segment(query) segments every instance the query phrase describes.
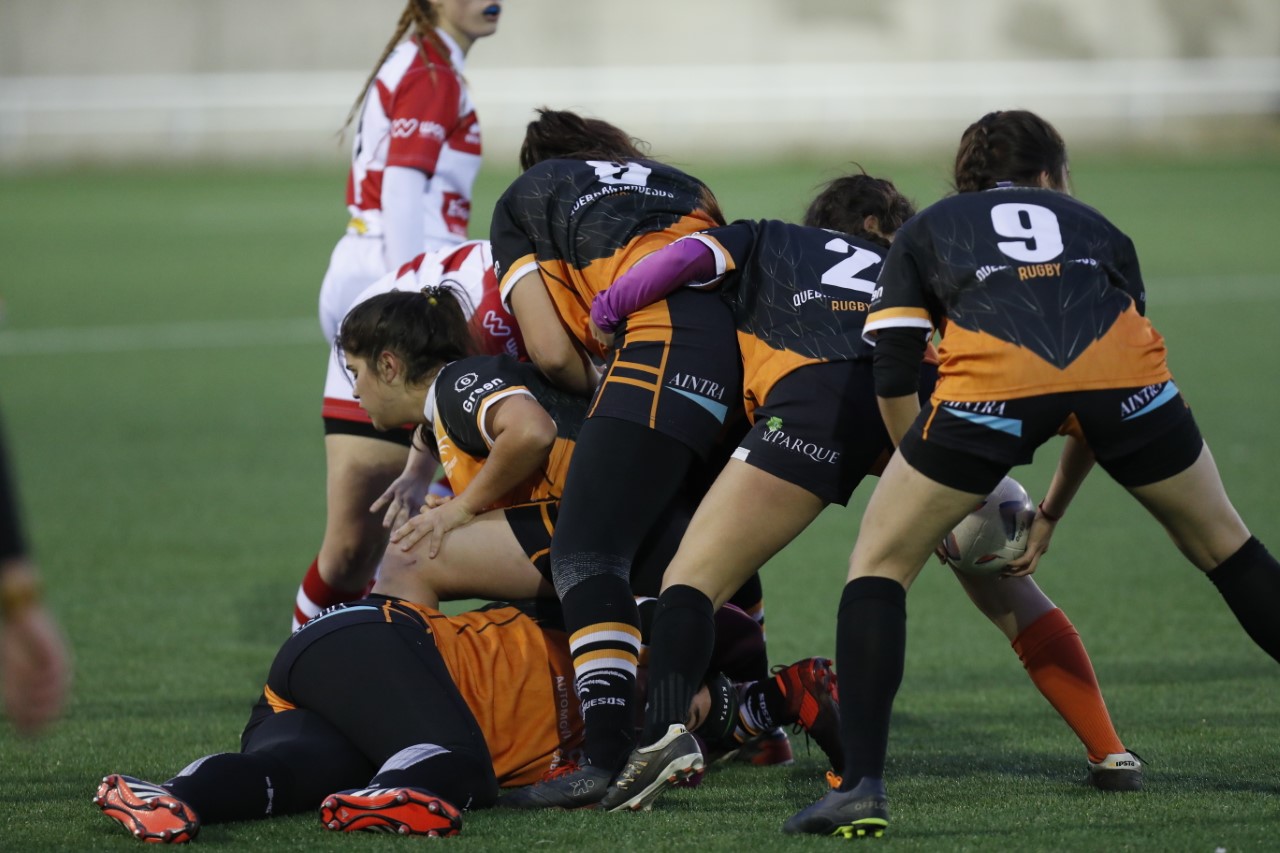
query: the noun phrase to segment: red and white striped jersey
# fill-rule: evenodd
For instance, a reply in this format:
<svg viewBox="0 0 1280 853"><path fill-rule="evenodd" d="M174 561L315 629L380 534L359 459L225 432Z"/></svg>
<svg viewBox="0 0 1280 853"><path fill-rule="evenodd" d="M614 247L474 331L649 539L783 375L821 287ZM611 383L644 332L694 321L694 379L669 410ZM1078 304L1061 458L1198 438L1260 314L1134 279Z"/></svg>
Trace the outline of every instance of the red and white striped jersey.
<svg viewBox="0 0 1280 853"><path fill-rule="evenodd" d="M464 313L469 317L480 353L487 355L508 355L520 360L528 359L522 338L513 316L502 302L498 289L490 243L486 240L474 240L463 244L452 250L424 254L405 264L398 270L393 281L381 290L416 290L429 285L449 286L459 293ZM358 302L375 294L368 291Z"/></svg>
<svg viewBox="0 0 1280 853"><path fill-rule="evenodd" d="M457 292L464 314L469 317L478 352L487 355L509 355L519 360L529 360L518 326L499 295L490 245L487 240L474 240L446 250L424 253L370 285L351 303L350 308L377 295L394 291L419 291L425 286L447 286ZM369 423L368 417L353 396L350 376L336 349L330 348L329 363L325 384L322 412L324 418Z"/></svg>
<svg viewBox="0 0 1280 853"><path fill-rule="evenodd" d="M431 43L412 38L397 46L380 67L363 103L353 146L352 165L348 180L347 202L352 218L349 230L374 236L382 234L381 209L383 171L389 166L417 169L428 176L428 188L421 202L425 205L424 246L438 250L466 240L472 188L481 163L481 136L475 110L462 76L464 54L446 33L436 31L452 55L444 57Z"/></svg>

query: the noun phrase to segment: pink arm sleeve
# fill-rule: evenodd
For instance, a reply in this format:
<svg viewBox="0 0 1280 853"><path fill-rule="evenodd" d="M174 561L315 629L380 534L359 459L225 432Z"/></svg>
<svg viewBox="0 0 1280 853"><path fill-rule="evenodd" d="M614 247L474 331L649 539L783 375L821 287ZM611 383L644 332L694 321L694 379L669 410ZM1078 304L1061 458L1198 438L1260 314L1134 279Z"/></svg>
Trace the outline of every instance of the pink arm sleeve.
<svg viewBox="0 0 1280 853"><path fill-rule="evenodd" d="M707 282L716 276L716 262L714 252L700 240L681 239L645 257L610 286L596 296L591 307L591 319L602 331L613 332L628 315L665 297L681 286L694 282Z"/></svg>

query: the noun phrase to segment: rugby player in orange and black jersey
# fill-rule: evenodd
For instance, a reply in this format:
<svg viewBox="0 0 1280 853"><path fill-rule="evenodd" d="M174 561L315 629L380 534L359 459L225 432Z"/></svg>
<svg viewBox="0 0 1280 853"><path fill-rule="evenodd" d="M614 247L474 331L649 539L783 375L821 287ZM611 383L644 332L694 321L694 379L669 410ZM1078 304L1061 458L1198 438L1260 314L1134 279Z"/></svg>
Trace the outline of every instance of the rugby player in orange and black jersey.
<svg viewBox="0 0 1280 853"><path fill-rule="evenodd" d="M634 311L683 287L718 287L733 311L744 376L744 403L752 425L704 499L666 573L650 653L650 676L656 686L646 707L645 728L629 769L664 742L682 718L677 706L688 701L689 689L713 652L710 617L735 588L802 532L829 502L847 503L857 485L893 448L877 407L872 371L872 347L862 339L863 323L888 239L875 232L881 242L828 229L767 220L740 221L683 238L640 262L592 303L592 321L603 331L613 330ZM608 809L665 784L625 770L601 804ZM858 198L868 188L842 185L833 192ZM830 754L836 772L843 768L838 749ZM879 219L892 234L885 212Z"/></svg>
<svg viewBox="0 0 1280 853"><path fill-rule="evenodd" d="M1057 190L1023 186L1000 186L985 191L964 193L942 200L919 214L897 234L865 329L869 339L890 328L919 328L922 342L934 328L942 332L937 400L984 401L1087 389L1144 386L1169 379L1161 338L1145 320L1145 291L1132 241L1094 209ZM1130 354L1135 346L1144 356L1120 374L1108 354L1120 347ZM991 224L989 228L975 228L974 222Z"/></svg>
<svg viewBox="0 0 1280 853"><path fill-rule="evenodd" d="M733 456L811 491L825 502L847 503L855 486L892 447L877 411L870 370L873 348L861 335L886 243L827 229L769 220L743 221L687 236L651 256L597 297L592 307L592 321L606 333L618 327L633 312L683 286L695 288L717 287L734 314L744 376L744 407L753 426ZM932 386L931 369L923 383L923 394Z"/></svg>
<svg viewBox="0 0 1280 853"><path fill-rule="evenodd" d="M455 494L463 494L488 460L494 439L486 423L491 407L516 394L532 397L547 413L555 424L557 435L543 463L527 480L480 510L500 509L525 555L543 577L551 581L550 545L559 515L559 503L577 435L585 419L589 400L552 386L533 365L505 356L476 356L455 361L441 369L429 390L425 410L436 452ZM663 514L663 523L654 530L637 555L631 579L636 596L657 596L664 568L674 553L692 512L694 494L681 495ZM758 587L744 589L734 602L748 606L759 596ZM398 570L398 563L391 564L389 571Z"/></svg>
<svg viewBox="0 0 1280 853"><path fill-rule="evenodd" d="M1056 433L1071 433L1088 440L1104 466L1154 437L1186 426L1186 404L1160 405L1179 396L1166 362L1164 340L1145 318L1145 290L1132 241L1094 209L1052 188L1001 186L946 198L917 215L898 235L888 257L864 332L876 340L877 390L882 398L904 394L912 381L910 365L934 329L940 329L938 380L931 400L932 412L916 420L903 440L905 454L930 445L958 450L991 461L990 470L962 473L953 465L937 465L948 486L981 493L998 483L997 470L1030 462L1036 446ZM1126 406L1146 412L1140 420L1103 416L1103 410L1124 413ZM1074 394L1107 391L1106 398L1075 399ZM1185 441L1189 454L1200 442Z"/></svg>
<svg viewBox="0 0 1280 853"><path fill-rule="evenodd" d="M578 773L549 781L509 804L525 807L582 807L595 803L634 743L633 714L640 631L630 581L642 545L664 525L663 518L695 469L713 455L729 422L738 420L741 378L731 313L716 296L685 290L631 317L602 378L585 356L606 357L589 330L591 298L639 260L680 237L724 222L712 192L698 179L646 157L630 135L602 121L544 109L528 127L520 155L524 171L497 202L490 229L501 293L521 327L532 359L555 385L596 396L580 434L566 481L551 550L553 579L573 641L576 677L586 726L586 762Z"/></svg>
<svg viewBox="0 0 1280 853"><path fill-rule="evenodd" d="M539 162L516 179L497 202L489 230L502 297L509 302L511 286L536 264L563 320L577 340L603 357L589 332L587 321L591 300L640 258L674 239L669 232L689 233L719 224L707 210L710 191L701 181L679 170L655 161L640 159L624 162L557 160Z"/></svg>
<svg viewBox="0 0 1280 853"><path fill-rule="evenodd" d="M450 363L440 370L429 393L426 410L441 463L455 493L463 492L488 457L493 441L485 423L490 406L514 394L523 394L534 398L548 413L556 425L557 437L545 463L525 484L504 496L496 507L559 498L574 442L587 412L588 399L553 387L533 365L503 356L477 356Z"/></svg>
<svg viewBox="0 0 1280 853"><path fill-rule="evenodd" d="M711 248L718 271L730 276L720 291L733 310L744 364L744 384L749 406L762 401L779 378L806 363L870 360L873 348L862 339L863 325L885 248L856 236L772 220L740 221L690 237ZM778 350L800 358L783 357ZM761 351L761 345L775 352Z"/></svg>
<svg viewBox="0 0 1280 853"><path fill-rule="evenodd" d="M724 273L735 273L732 286L721 290L733 310L739 331L753 336L771 346L823 361L870 359L872 348L862 340L862 328L885 248L856 236L772 220L740 221L690 237L710 247Z"/></svg>

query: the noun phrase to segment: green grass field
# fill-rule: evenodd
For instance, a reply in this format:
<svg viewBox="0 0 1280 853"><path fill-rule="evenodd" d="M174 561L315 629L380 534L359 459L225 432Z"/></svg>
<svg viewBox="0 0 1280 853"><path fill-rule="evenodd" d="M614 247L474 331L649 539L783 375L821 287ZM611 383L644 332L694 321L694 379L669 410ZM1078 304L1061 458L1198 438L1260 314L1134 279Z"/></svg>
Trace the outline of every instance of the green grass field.
<svg viewBox="0 0 1280 853"><path fill-rule="evenodd" d="M187 171L88 171L0 176L0 293L7 314L0 330L0 400L25 499L27 523L56 608L76 653L76 686L66 718L48 737L27 743L0 729L0 848L7 850L128 850L138 845L89 803L98 779L109 771L163 780L197 756L237 748L239 732L289 622L294 590L321 539L324 477L319 404L326 352L314 318L319 281L343 222L341 169L301 172L193 168ZM1211 587L1123 492L1099 474L1085 485L1037 578L1085 637L1121 736L1149 761L1148 790L1137 795L1104 795L1083 786L1084 757L1076 739L1032 688L1004 639L969 605L948 572L931 565L912 591L907 674L897 701L889 768L894 820L883 844L898 851L1045 850L1261 851L1275 849L1280 828L1280 692L1276 664L1247 640ZM1280 552L1276 473L1280 456L1280 396L1268 365L1280 304L1280 154L1219 161L1078 155L1073 163L1076 191L1135 238L1148 282L1149 314L1169 341L1173 370L1214 451L1231 495L1256 534ZM798 738L794 768L719 770L697 790L672 792L649 815L475 813L450 847L465 849L829 849L836 841L782 837L781 821L821 793L821 755ZM765 570L771 654L779 662L834 651L834 614L865 491L847 508L833 508ZM687 165L716 189L729 217L797 217L813 188L840 168L809 164ZM205 827L199 845L226 850L366 850L418 844L401 838L331 836L310 815L249 824ZM890 175L923 206L944 194L947 156L926 164L863 161L870 171ZM1038 498L1049 481L1053 447L1017 475ZM507 174L491 168L477 196L477 235Z"/></svg>

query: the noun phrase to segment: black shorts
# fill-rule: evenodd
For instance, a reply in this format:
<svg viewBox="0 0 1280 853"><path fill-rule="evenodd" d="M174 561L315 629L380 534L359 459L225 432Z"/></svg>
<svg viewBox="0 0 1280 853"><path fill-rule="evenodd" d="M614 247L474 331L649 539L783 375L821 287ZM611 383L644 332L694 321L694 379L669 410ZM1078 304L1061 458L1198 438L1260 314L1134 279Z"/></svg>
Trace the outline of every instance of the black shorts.
<svg viewBox="0 0 1280 853"><path fill-rule="evenodd" d="M323 418L325 435L351 435L378 439L410 448L417 427L413 425L403 426L383 431L377 429L369 422L327 417Z"/></svg>
<svg viewBox="0 0 1280 853"><path fill-rule="evenodd" d="M902 442L901 451L907 462L933 480L959 490L987 494L1012 467L1031 462L1036 449L1055 434L1074 434L1087 442L1101 466L1121 485L1130 488L1161 481L1188 468L1198 457L1204 444L1192 413L1172 381L1136 388L1089 390L979 403L962 403L934 400L923 410Z"/></svg>
<svg viewBox="0 0 1280 853"><path fill-rule="evenodd" d="M876 468L877 461L892 451L892 444L883 423L876 398L871 361L846 361L805 365L780 378L770 389L764 403L753 411L754 424L732 456L811 492L825 502L846 505L859 482ZM931 391L936 378L936 367L925 364L921 372L920 394L923 401Z"/></svg>
<svg viewBox="0 0 1280 853"><path fill-rule="evenodd" d="M753 413L754 423L732 457L803 488L829 503L847 504L856 487L883 452L893 448L877 406L870 361L845 361L805 365L780 378L769 391L767 399Z"/></svg>
<svg viewBox="0 0 1280 853"><path fill-rule="evenodd" d="M550 550L551 540L559 510L559 501L541 501L504 508L504 515L521 548L537 570L547 581L551 582Z"/></svg>
<svg viewBox="0 0 1280 853"><path fill-rule="evenodd" d="M633 563L631 579L633 591L638 595L657 596L661 588L662 574L674 555L693 510L694 502L681 495L666 509L654 530L645 539ZM551 570L550 553L551 542L559 512L559 501L543 501L507 507L503 510L507 521L520 546L538 571L549 583L553 582Z"/></svg>
<svg viewBox="0 0 1280 853"><path fill-rule="evenodd" d="M423 615L393 599L376 595L325 610L284 642L271 666L266 686L275 700L320 714L376 768L404 747L427 742L474 757L486 765L492 764L480 727L452 679ZM276 711L263 693L242 736L242 749L252 744L264 720Z"/></svg>
<svg viewBox="0 0 1280 853"><path fill-rule="evenodd" d="M612 356L588 417L605 416L637 423L680 441L705 460L722 434L724 426L741 403L742 372L732 313L717 294L680 289L665 300L671 324L658 340L653 333L624 335Z"/></svg>

